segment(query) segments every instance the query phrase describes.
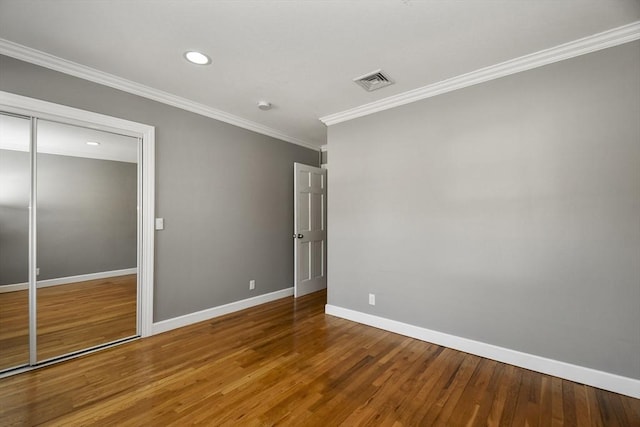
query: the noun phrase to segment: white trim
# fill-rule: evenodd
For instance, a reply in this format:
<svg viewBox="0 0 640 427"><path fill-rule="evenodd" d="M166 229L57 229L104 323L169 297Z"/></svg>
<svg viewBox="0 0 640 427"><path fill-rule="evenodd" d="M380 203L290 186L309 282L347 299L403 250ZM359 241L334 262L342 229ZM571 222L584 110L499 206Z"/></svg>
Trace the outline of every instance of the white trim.
<svg viewBox="0 0 640 427"><path fill-rule="evenodd" d="M28 288L28 282L23 282L23 283L0 285L0 293L5 293L17 291L27 290Z"/></svg>
<svg viewBox="0 0 640 427"><path fill-rule="evenodd" d="M142 273L138 279L140 284L139 292L139 332L142 337L146 337L152 335L153 316L155 255L155 128L149 126L143 134L142 147L142 238L139 269Z"/></svg>
<svg viewBox="0 0 640 427"><path fill-rule="evenodd" d="M175 329L235 312L283 298L289 297L293 295L293 287L257 296L215 307L157 322L153 324L152 334L155 335Z"/></svg>
<svg viewBox="0 0 640 427"><path fill-rule="evenodd" d="M258 133L318 151L317 145L286 134L278 130L243 118L172 94L77 63L25 46L0 38L0 54L4 55L90 81L172 106Z"/></svg>
<svg viewBox="0 0 640 427"><path fill-rule="evenodd" d="M557 62L640 39L640 20L626 25L586 37L490 66L425 86L398 94L340 112L329 114L319 119L328 126L368 115L438 95L531 69Z"/></svg>
<svg viewBox="0 0 640 427"><path fill-rule="evenodd" d="M320 146L320 151L323 152L327 152L328 150L328 144L325 144Z"/></svg>
<svg viewBox="0 0 640 427"><path fill-rule="evenodd" d="M494 360L550 375L585 384L640 399L640 380L621 376L530 354L440 332L336 306L327 304L324 313L399 334Z"/></svg>
<svg viewBox="0 0 640 427"><path fill-rule="evenodd" d="M128 268L130 269L125 269L102 272L92 273L51 279L41 280L37 281L37 288L41 288L61 285L86 281L120 276L132 274L137 274L137 268ZM0 293L3 293L28 289L28 282L5 285L0 285Z"/></svg>
<svg viewBox="0 0 640 427"><path fill-rule="evenodd" d="M66 123L73 124L89 128L109 131L134 137L145 136L151 127L150 126L114 117L104 115L50 102L23 96L8 92L0 91L0 109L9 112L28 116L35 115L40 118L56 121L62 121Z"/></svg>
<svg viewBox="0 0 640 427"><path fill-rule="evenodd" d="M142 261L139 267L139 281L141 289L141 295L139 307L140 328L139 332L142 337L151 335L153 320L154 251L154 245L155 231L154 227L155 209L155 128L152 126L52 103L7 92L0 91L0 110L4 111L74 124L96 129L105 130L135 137L142 137L142 148L143 156L140 164L142 168L143 193L142 242Z"/></svg>
<svg viewBox="0 0 640 427"><path fill-rule="evenodd" d="M29 238L28 249L29 253L28 294L28 306L29 318L28 325L29 335L28 339L29 343L29 364L33 365L37 363L37 337L38 331L37 324L38 320L37 311L37 277L38 273L37 262L37 248L36 244L37 238L37 194L38 188L37 184L38 172L37 165L38 161L37 150L37 140L38 118L32 116L29 118L30 126L30 150L29 154L30 160L29 222Z"/></svg>

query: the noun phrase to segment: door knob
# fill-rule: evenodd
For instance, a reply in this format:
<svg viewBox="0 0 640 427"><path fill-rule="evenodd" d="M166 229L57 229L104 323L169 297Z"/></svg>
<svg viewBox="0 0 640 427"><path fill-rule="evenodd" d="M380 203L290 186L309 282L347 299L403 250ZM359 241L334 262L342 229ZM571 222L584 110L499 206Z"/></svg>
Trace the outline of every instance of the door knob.
<svg viewBox="0 0 640 427"><path fill-rule="evenodd" d="M297 237L298 238L302 238L305 237L301 234L298 234Z"/></svg>

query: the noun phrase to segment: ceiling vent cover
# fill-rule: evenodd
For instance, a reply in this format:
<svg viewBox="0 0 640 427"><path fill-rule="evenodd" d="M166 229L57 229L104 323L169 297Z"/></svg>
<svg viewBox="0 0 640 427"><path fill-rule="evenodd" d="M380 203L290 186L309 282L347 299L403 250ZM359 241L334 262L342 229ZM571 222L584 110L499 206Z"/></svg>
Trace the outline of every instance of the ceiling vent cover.
<svg viewBox="0 0 640 427"><path fill-rule="evenodd" d="M356 78L352 80L366 90L370 92L390 85L395 82L384 74L383 74L382 70L377 70L372 72Z"/></svg>

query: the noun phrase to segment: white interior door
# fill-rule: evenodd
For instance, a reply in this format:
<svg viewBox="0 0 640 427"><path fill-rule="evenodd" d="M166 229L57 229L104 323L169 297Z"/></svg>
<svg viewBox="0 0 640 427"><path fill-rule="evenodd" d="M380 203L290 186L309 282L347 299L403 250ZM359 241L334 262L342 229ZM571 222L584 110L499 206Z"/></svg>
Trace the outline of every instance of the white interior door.
<svg viewBox="0 0 640 427"><path fill-rule="evenodd" d="M294 296L299 297L326 288L326 170L294 162L294 285Z"/></svg>

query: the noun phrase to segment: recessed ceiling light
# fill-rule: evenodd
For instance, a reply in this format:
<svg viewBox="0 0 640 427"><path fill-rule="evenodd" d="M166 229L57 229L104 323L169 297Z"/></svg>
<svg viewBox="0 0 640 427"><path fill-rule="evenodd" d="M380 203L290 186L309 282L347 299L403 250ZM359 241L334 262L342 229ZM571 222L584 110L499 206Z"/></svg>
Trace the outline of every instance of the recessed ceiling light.
<svg viewBox="0 0 640 427"><path fill-rule="evenodd" d="M207 65L211 63L211 58L204 54L196 51L188 51L184 53L184 57L190 62L199 65Z"/></svg>
<svg viewBox="0 0 640 427"><path fill-rule="evenodd" d="M93 146L98 146L101 144L98 142L93 141L89 141L85 143L88 145Z"/></svg>

